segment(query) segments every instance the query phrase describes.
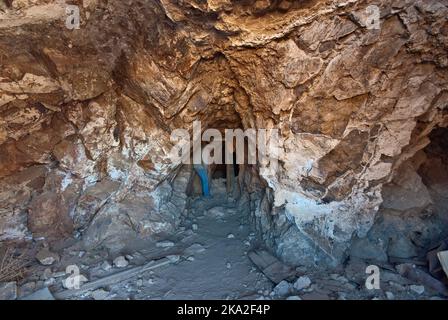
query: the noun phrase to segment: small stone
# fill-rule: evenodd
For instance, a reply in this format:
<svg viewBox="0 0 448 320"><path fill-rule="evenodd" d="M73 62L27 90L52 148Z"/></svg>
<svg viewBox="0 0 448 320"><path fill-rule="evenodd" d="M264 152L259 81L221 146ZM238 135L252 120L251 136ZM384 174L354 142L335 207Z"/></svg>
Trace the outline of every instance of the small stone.
<svg viewBox="0 0 448 320"><path fill-rule="evenodd" d="M137 286L139 287L143 286L143 280L142 279L138 279L136 283Z"/></svg>
<svg viewBox="0 0 448 320"><path fill-rule="evenodd" d="M204 246L198 243L195 243L193 244L185 250L185 254L187 255L198 254L204 252L205 250Z"/></svg>
<svg viewBox="0 0 448 320"><path fill-rule="evenodd" d="M105 300L109 294L109 292L103 289L98 289L94 291L93 291L91 295L94 300Z"/></svg>
<svg viewBox="0 0 448 320"><path fill-rule="evenodd" d="M224 211L225 209L221 207L214 207L216 208L212 208L207 211L206 215L210 217L217 218L222 218L226 215Z"/></svg>
<svg viewBox="0 0 448 320"><path fill-rule="evenodd" d="M309 277L305 276L302 276L298 278L294 284L294 289L298 290L299 291L310 286L311 285L311 281Z"/></svg>
<svg viewBox="0 0 448 320"><path fill-rule="evenodd" d="M195 258L192 256L190 256L186 259L191 262L195 261Z"/></svg>
<svg viewBox="0 0 448 320"><path fill-rule="evenodd" d="M424 286L420 285L410 285L410 289L416 293L420 295L421 294L423 294L425 290Z"/></svg>
<svg viewBox="0 0 448 320"><path fill-rule="evenodd" d="M87 252L83 251L80 251L78 255L79 258L82 258L85 254Z"/></svg>
<svg viewBox="0 0 448 320"><path fill-rule="evenodd" d="M339 292L338 295L338 300L347 300L347 293L343 292Z"/></svg>
<svg viewBox="0 0 448 320"><path fill-rule="evenodd" d="M227 262L226 264L226 268L228 269L232 269L230 268L232 267L230 262Z"/></svg>
<svg viewBox="0 0 448 320"><path fill-rule="evenodd" d="M46 268L43 273L41 277L41 279L46 280L52 277L52 270L50 268Z"/></svg>
<svg viewBox="0 0 448 320"><path fill-rule="evenodd" d="M290 296L285 299L287 300L303 300L298 296Z"/></svg>
<svg viewBox="0 0 448 320"><path fill-rule="evenodd" d="M170 260L170 262L174 263L179 261L180 260L180 256L178 255L169 255L165 257L169 260Z"/></svg>
<svg viewBox="0 0 448 320"><path fill-rule="evenodd" d="M106 271L110 271L112 269L112 265L107 261L105 261L100 265L102 266L100 266L102 270Z"/></svg>
<svg viewBox="0 0 448 320"><path fill-rule="evenodd" d="M0 283L0 300L15 300L17 297L17 284L14 280L13 282L6 282Z"/></svg>
<svg viewBox="0 0 448 320"><path fill-rule="evenodd" d="M288 282L284 280L282 281L274 287L273 292L275 295L283 297L288 295L291 291L291 284Z"/></svg>
<svg viewBox="0 0 448 320"><path fill-rule="evenodd" d="M156 243L156 247L161 248L169 248L174 246L175 244L173 242L169 241L161 241Z"/></svg>
<svg viewBox="0 0 448 320"><path fill-rule="evenodd" d="M58 271L60 272L56 272L52 274L52 277L57 278L58 278L62 277L66 275L66 272L64 271Z"/></svg>
<svg viewBox="0 0 448 320"><path fill-rule="evenodd" d="M55 253L51 252L46 248L41 249L36 255L36 259L43 265L51 265L56 262L58 262L60 259L59 255Z"/></svg>
<svg viewBox="0 0 448 320"><path fill-rule="evenodd" d="M125 255L125 258L129 261L134 259L135 258L131 255Z"/></svg>
<svg viewBox="0 0 448 320"><path fill-rule="evenodd" d="M113 260L114 267L115 266L119 268L123 268L127 266L128 266L129 262L122 256L120 256L116 258Z"/></svg>
<svg viewBox="0 0 448 320"><path fill-rule="evenodd" d="M28 282L19 287L19 297L24 297L29 295L35 291L36 289L36 283L34 282Z"/></svg>
<svg viewBox="0 0 448 320"><path fill-rule="evenodd" d="M51 293L47 287L44 288L39 290L29 295L22 298L21 300L55 300L54 296Z"/></svg>
<svg viewBox="0 0 448 320"><path fill-rule="evenodd" d="M330 299L328 295L324 293L313 292L309 292L311 293L308 293L301 295L302 300L328 300Z"/></svg>
<svg viewBox="0 0 448 320"><path fill-rule="evenodd" d="M193 224L192 226L192 230L197 231L198 229L198 225L197 224Z"/></svg>
<svg viewBox="0 0 448 320"><path fill-rule="evenodd" d="M56 282L55 278L52 277L50 278L46 280L45 279L44 285L48 287L48 286L52 286L52 285L56 284Z"/></svg>
<svg viewBox="0 0 448 320"><path fill-rule="evenodd" d="M336 281L347 283L348 281L348 279L341 275L337 274L330 274L330 278Z"/></svg>
<svg viewBox="0 0 448 320"><path fill-rule="evenodd" d="M232 239L236 237L231 233L227 235L228 240L229 239Z"/></svg>
<svg viewBox="0 0 448 320"><path fill-rule="evenodd" d="M405 289L406 288L402 285L394 282L393 281L389 281L389 285L394 288L394 290L400 291L404 291Z"/></svg>
<svg viewBox="0 0 448 320"><path fill-rule="evenodd" d="M395 298L395 297L393 293L389 291L386 291L385 293L388 300L394 300Z"/></svg>

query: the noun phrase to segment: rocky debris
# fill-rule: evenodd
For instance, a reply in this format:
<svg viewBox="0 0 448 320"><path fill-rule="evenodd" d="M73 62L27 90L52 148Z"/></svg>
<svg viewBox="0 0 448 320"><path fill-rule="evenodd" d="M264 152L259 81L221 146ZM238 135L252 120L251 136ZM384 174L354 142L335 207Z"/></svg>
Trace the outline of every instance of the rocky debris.
<svg viewBox="0 0 448 320"><path fill-rule="evenodd" d="M74 290L68 290L62 291L55 293L55 296L58 300L63 299L67 299L74 296L78 296L82 295L87 294L91 291L109 286L112 284L118 283L124 281L148 271L151 272L151 270L165 266L174 262L166 257L155 261L150 261L145 264L141 266L129 268L125 269L125 270L108 275L99 279L94 280L83 285L80 289Z"/></svg>
<svg viewBox="0 0 448 320"><path fill-rule="evenodd" d="M43 248L36 254L36 258L39 262L41 264L46 266L54 264L55 262L59 262L60 258L58 254L50 251L48 248Z"/></svg>
<svg viewBox="0 0 448 320"><path fill-rule="evenodd" d="M448 296L448 290L446 286L441 282L425 272L414 265L410 264L401 264L396 266L397 271L403 276L407 278L412 281L423 284L424 286L415 285L414 287L417 291L421 291L421 287L425 288L426 287L430 288L436 292L445 296Z"/></svg>
<svg viewBox="0 0 448 320"><path fill-rule="evenodd" d="M15 300L17 297L17 283L15 282L2 282L4 283L0 283L0 300Z"/></svg>
<svg viewBox="0 0 448 320"><path fill-rule="evenodd" d="M348 279L345 277L341 275L337 274L333 274L335 273L331 274L330 275L330 279L344 283L348 282Z"/></svg>
<svg viewBox="0 0 448 320"><path fill-rule="evenodd" d="M102 262L100 266L102 270L106 271L110 271L112 269L112 265L107 261L103 261L105 262Z"/></svg>
<svg viewBox="0 0 448 320"><path fill-rule="evenodd" d="M128 266L129 264L129 263L124 256L119 256L113 260L113 265L118 268L123 268Z"/></svg>
<svg viewBox="0 0 448 320"><path fill-rule="evenodd" d="M18 294L19 298L22 298L31 294L35 291L36 291L36 282L32 281L33 282L28 282L24 284L19 287Z"/></svg>
<svg viewBox="0 0 448 320"><path fill-rule="evenodd" d="M386 291L385 294L388 300L393 300L395 299L395 295L391 292L390 291Z"/></svg>
<svg viewBox="0 0 448 320"><path fill-rule="evenodd" d="M296 273L296 271L283 263L266 250L260 249L249 251L248 256L249 258L265 276L275 283L278 283L285 279L292 278Z"/></svg>
<svg viewBox="0 0 448 320"><path fill-rule="evenodd" d="M180 261L181 258L180 255L169 255L165 257L172 263L175 263L179 261Z"/></svg>
<svg viewBox="0 0 448 320"><path fill-rule="evenodd" d="M308 287L311 285L311 281L309 277L305 276L301 276L294 282L293 286L295 290L299 291Z"/></svg>
<svg viewBox="0 0 448 320"><path fill-rule="evenodd" d="M226 212L225 208L221 207L216 207L209 209L206 213L206 215L214 218L218 218L221 219L225 217L226 216Z"/></svg>
<svg viewBox="0 0 448 320"><path fill-rule="evenodd" d="M174 246L175 245L174 242L170 241L161 241L156 243L156 247L163 248L170 248Z"/></svg>
<svg viewBox="0 0 448 320"><path fill-rule="evenodd" d="M45 268L44 272L42 273L41 278L42 280L46 280L52 277L53 273L51 269L52 268Z"/></svg>
<svg viewBox="0 0 448 320"><path fill-rule="evenodd" d="M283 281L276 285L273 290L272 293L277 296L284 297L291 293L292 289L292 285L288 282L283 280Z"/></svg>
<svg viewBox="0 0 448 320"><path fill-rule="evenodd" d="M421 285L412 285L408 288L410 288L410 290L420 295L424 293L425 289L425 287Z"/></svg>
<svg viewBox="0 0 448 320"><path fill-rule="evenodd" d="M108 297L109 293L109 292L103 289L97 289L91 293L92 298L95 300L104 300Z"/></svg>
<svg viewBox="0 0 448 320"><path fill-rule="evenodd" d="M83 235L83 242L87 248L94 248L100 244L106 246L113 252L119 252L128 244L134 243L140 239L145 237L173 233L176 227L180 222L180 214L178 210L169 206L167 202L171 194L172 188L166 183L152 193L139 195L127 195L120 203L109 203L103 206L98 212Z"/></svg>
<svg viewBox="0 0 448 320"><path fill-rule="evenodd" d="M232 234L228 234L227 237L229 239L233 239L236 237Z"/></svg>
<svg viewBox="0 0 448 320"><path fill-rule="evenodd" d="M190 246L184 251L185 255L192 255L202 253L206 250L202 244L198 243L195 243Z"/></svg>
<svg viewBox="0 0 448 320"><path fill-rule="evenodd" d="M36 291L33 293L22 298L20 299L23 300L55 300L54 296L53 295L48 288L49 287L45 287L41 289Z"/></svg>
<svg viewBox="0 0 448 320"><path fill-rule="evenodd" d="M52 277L53 278L48 278L48 279L44 281L44 286L48 287L51 286L55 285L56 283L56 279Z"/></svg>
<svg viewBox="0 0 448 320"><path fill-rule="evenodd" d="M51 275L55 278L59 278L62 277L66 275L66 272L64 271L58 271L60 272L55 272Z"/></svg>
<svg viewBox="0 0 448 320"><path fill-rule="evenodd" d="M327 294L316 292L309 292L311 293L306 293L300 296L302 300L330 300L330 298Z"/></svg>

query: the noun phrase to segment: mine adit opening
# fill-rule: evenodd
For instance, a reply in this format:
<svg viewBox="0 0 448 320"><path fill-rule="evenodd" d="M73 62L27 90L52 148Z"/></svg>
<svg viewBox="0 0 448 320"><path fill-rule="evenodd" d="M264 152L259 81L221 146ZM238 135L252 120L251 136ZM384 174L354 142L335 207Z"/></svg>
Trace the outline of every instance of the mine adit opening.
<svg viewBox="0 0 448 320"><path fill-rule="evenodd" d="M192 172L188 188L187 189L187 195L192 196L202 195L206 197L211 196L217 193L222 193L223 190L215 187L221 181L225 181L226 186L225 191L228 195L235 194L235 192L240 191L237 181L242 167L247 164L247 160L245 157L245 163L241 164L237 163L236 151L234 149L231 155L232 159L232 163L226 163L225 154L225 143L222 141L222 161L217 163L205 164L193 164L191 168Z"/></svg>

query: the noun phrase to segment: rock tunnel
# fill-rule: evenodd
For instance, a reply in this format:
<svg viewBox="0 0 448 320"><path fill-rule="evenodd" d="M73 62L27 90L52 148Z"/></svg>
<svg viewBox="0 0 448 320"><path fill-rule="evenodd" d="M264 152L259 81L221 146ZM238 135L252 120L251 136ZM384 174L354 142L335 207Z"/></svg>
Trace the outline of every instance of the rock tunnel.
<svg viewBox="0 0 448 320"><path fill-rule="evenodd" d="M394 270L402 289L393 286L378 292L364 289L365 265L391 266L412 263L431 274L431 262L426 261L428 252L448 241L448 112L447 48L448 44L448 2L432 0L387 2L383 1L195 0L149 0L69 1L79 9L79 16L68 19L67 3L58 0L0 1L0 255L27 260L24 271L10 276L0 269L0 283L15 283L16 298L47 287L56 297L68 297L60 279L43 272L56 273L73 264L87 266L83 271L90 282L124 266L148 263L164 257L173 263L170 270L138 280L153 281L147 289L134 289L131 298L217 298L266 297L284 299L288 296L369 299L377 295L385 297L424 298L447 294L428 285L425 292L412 290L412 284ZM195 122L201 122L200 137L211 128L225 137L225 130L277 131L268 141L278 144L279 150L249 164L249 139L241 150L230 149L230 163L225 163L226 143L216 140L224 159L219 163L181 163L172 159L173 132L180 129L192 134ZM250 255L262 253L291 272L282 279L283 269L266 274ZM138 288L134 278L110 285L102 297L129 298L123 283ZM211 270L223 276L222 285L210 286L200 279ZM189 281L198 283L196 291L183 284L180 274L195 274ZM177 288L168 290L168 272L179 275ZM351 280L330 286L327 281L338 282L341 278L328 279L329 271ZM296 281L299 275L311 278L312 285L301 288ZM370 4L379 10L379 16L369 16ZM103 269L99 262L111 262L112 271ZM446 284L446 277L440 272L434 280ZM213 141L207 138L200 142L203 150ZM42 263L42 251L53 263ZM275 161L275 170L264 170ZM376 17L378 26L369 24ZM192 144L187 147L193 158ZM244 160L238 163L239 151Z"/></svg>

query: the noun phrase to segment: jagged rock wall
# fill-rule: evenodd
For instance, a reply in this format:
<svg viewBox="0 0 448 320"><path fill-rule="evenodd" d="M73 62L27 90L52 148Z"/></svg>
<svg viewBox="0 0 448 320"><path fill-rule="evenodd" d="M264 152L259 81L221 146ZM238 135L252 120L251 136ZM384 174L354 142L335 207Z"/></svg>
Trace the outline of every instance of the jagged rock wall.
<svg viewBox="0 0 448 320"><path fill-rule="evenodd" d="M279 170L274 174L260 176L261 192L249 199L256 222L266 239L285 260L294 263L314 263L316 259L330 265L343 259L354 237L362 238L367 235L383 202L382 191L402 165L430 142L428 135L436 126L446 126L448 46L447 1L317 1L232 0L70 1L80 7L81 29L66 29L65 1L13 1L10 5L3 5L0 14L0 240L17 239L32 236L61 237L77 232L84 233L89 246L105 245L120 231L124 237L142 236L171 231L177 226L184 204L172 200L172 181L179 167L169 160L170 132L177 128L190 129L194 120L202 120L202 128L279 128L282 147ZM366 6L376 4L381 12L380 30L366 28ZM248 190L258 180L256 167L246 171Z"/></svg>

